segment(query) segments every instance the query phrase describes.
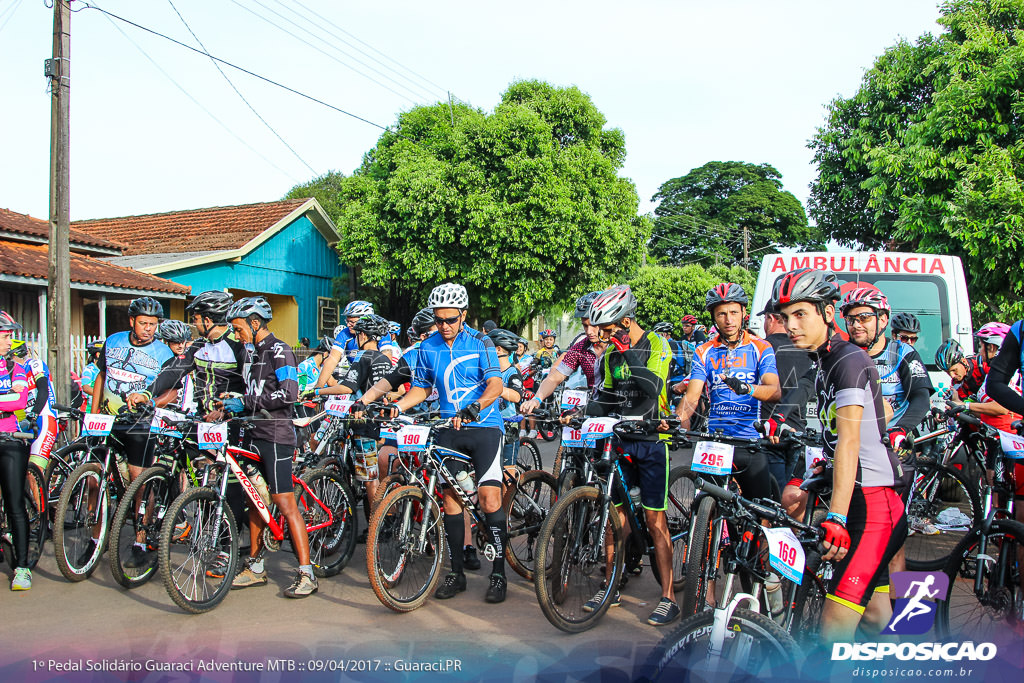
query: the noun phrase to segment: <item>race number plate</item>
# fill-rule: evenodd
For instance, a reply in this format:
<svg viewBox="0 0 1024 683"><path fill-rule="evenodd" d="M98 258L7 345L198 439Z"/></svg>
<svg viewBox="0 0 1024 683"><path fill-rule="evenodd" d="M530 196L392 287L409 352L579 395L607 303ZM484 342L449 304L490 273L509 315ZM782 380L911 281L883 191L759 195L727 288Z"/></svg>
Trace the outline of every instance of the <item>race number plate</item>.
<svg viewBox="0 0 1024 683"><path fill-rule="evenodd" d="M113 415L87 414L84 420L83 432L86 436L103 437L110 435L115 418Z"/></svg>
<svg viewBox="0 0 1024 683"><path fill-rule="evenodd" d="M354 401L354 397L350 395L334 397L327 400L324 407L326 411L329 415L342 417L348 415Z"/></svg>
<svg viewBox="0 0 1024 683"><path fill-rule="evenodd" d="M430 428L425 426L417 426L411 425L401 428L398 434L398 449L402 452L423 452L426 448Z"/></svg>
<svg viewBox="0 0 1024 683"><path fill-rule="evenodd" d="M584 408L588 402L588 395L586 391L574 390L566 390L562 392L561 403L561 410L570 410L580 408Z"/></svg>
<svg viewBox="0 0 1024 683"><path fill-rule="evenodd" d="M150 427L150 433L160 433L177 437L181 437L183 435L176 429L171 428L165 420L170 420L176 422L180 421L185 417L177 412L156 407Z"/></svg>
<svg viewBox="0 0 1024 683"><path fill-rule="evenodd" d="M734 449L732 445L709 441L698 441L695 447L691 470L695 472L717 475L727 475L731 473L734 455Z"/></svg>
<svg viewBox="0 0 1024 683"><path fill-rule="evenodd" d="M823 447L815 447L807 446L805 449L805 469L810 470L813 466L813 462L824 460Z"/></svg>
<svg viewBox="0 0 1024 683"><path fill-rule="evenodd" d="M596 442L612 435L614 425L618 423L619 419L603 417L601 418L592 418L588 419L583 423L582 430L582 434L585 445L592 446L596 445Z"/></svg>
<svg viewBox="0 0 1024 683"><path fill-rule="evenodd" d="M211 423L198 423L198 447L203 450L218 450L226 447L227 443L228 424L224 423L215 424Z"/></svg>
<svg viewBox="0 0 1024 683"><path fill-rule="evenodd" d="M562 445L566 447L579 448L585 446L581 430L570 427L564 427L562 431Z"/></svg>
<svg viewBox="0 0 1024 683"><path fill-rule="evenodd" d="M769 558L771 567L777 571L780 575L797 584L801 583L805 562L805 551L790 528L773 528L761 527L769 544Z"/></svg>
<svg viewBox="0 0 1024 683"><path fill-rule="evenodd" d="M1000 437L1001 447L1006 457L1014 459L1024 459L1024 437L1014 434L998 430Z"/></svg>

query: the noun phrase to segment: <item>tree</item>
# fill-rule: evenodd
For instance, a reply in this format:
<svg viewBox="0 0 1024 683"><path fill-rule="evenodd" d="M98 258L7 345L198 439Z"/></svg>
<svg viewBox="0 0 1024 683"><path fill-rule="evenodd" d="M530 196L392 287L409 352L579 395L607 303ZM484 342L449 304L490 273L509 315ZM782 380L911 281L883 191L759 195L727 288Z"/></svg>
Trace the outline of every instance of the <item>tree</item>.
<svg viewBox="0 0 1024 683"><path fill-rule="evenodd" d="M851 98L831 102L828 119L809 143L818 164L818 177L812 185L810 211L827 236L849 245L961 255L977 312L1007 319L1024 315L1024 278L1018 258L1024 238L1024 127L1021 73L1024 68L1024 54L1018 42L1024 26L1024 0L958 0L941 4L939 23L946 29L936 37L926 34L913 44L902 42L886 51L865 75L859 91Z"/></svg>
<svg viewBox="0 0 1024 683"><path fill-rule="evenodd" d="M343 263L358 265L361 285L380 288L383 311L404 321L423 304L431 287L445 281L460 282L469 288L472 311L481 319L489 317L515 329L537 311L572 302L578 296L638 269L651 228L650 221L636 216L639 200L633 183L618 175L626 154L622 131L605 128L606 120L587 95L574 87L560 88L538 81L513 82L492 114L462 104L421 106L400 115L394 128L384 133L353 175L340 181L339 210L335 218L342 237L337 247Z"/></svg>
<svg viewBox="0 0 1024 683"><path fill-rule="evenodd" d="M628 283L638 300L637 321L646 329L659 322L666 321L674 323L676 334L682 332L679 326L682 315L693 314L705 325L712 326L711 315L704 310L706 293L715 285L724 282L733 282L741 285L752 301L756 282L755 276L749 271L740 267L713 266L705 268L695 264L681 267L648 266L641 269Z"/></svg>
<svg viewBox="0 0 1024 683"><path fill-rule="evenodd" d="M748 247L751 252L774 251L777 246L811 246L820 243L819 231L809 225L802 204L793 194L782 189L781 174L769 164L711 161L683 176L664 182L651 200L660 202L655 211L655 226L650 249L652 256L667 263L679 265L691 262L710 262L741 263L744 255L744 227L748 232Z"/></svg>
<svg viewBox="0 0 1024 683"><path fill-rule="evenodd" d="M313 197L318 201L328 215L333 219L341 213L339 201L345 176L341 173L336 171L330 171L305 183L293 187L282 199L295 199Z"/></svg>

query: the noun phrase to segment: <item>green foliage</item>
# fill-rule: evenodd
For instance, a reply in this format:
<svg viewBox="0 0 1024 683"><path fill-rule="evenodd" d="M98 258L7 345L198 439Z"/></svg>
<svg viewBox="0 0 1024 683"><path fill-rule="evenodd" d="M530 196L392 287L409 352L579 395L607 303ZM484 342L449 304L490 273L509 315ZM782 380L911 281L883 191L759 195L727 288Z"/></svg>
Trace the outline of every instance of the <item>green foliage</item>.
<svg viewBox="0 0 1024 683"><path fill-rule="evenodd" d="M692 314L708 327L712 325L711 316L704 309L706 293L715 285L724 282L733 282L741 285L752 301L757 277L746 269L739 267L713 266L705 268L695 264L681 267L651 266L644 267L628 282L638 300L637 320L646 330L658 322L666 321L674 323L676 335L681 334L680 321L683 315Z"/></svg>
<svg viewBox="0 0 1024 683"><path fill-rule="evenodd" d="M971 291L978 308L1007 320L1024 315L1024 276L1018 264L1024 236L1024 80L1024 48L1020 44L1024 23L1024 0L958 0L942 4L940 24L946 29L937 37L925 34L914 44L902 42L886 51L866 74L856 96L831 102L828 123L818 130L811 143L820 172L812 187L810 213L829 237L848 245L954 254L963 257Z"/></svg>
<svg viewBox="0 0 1024 683"><path fill-rule="evenodd" d="M387 315L411 317L434 285L448 280L463 283L470 292L472 312L481 319L490 317L513 329L537 311L571 303L579 295L630 274L638 267L651 229L650 220L637 217L638 197L633 183L618 175L626 154L622 131L605 129L606 120L587 95L574 87L560 88L538 81L513 82L492 114L460 104L450 109L448 104L417 107L400 115L395 129L384 133L352 177L341 179L336 220L342 236L338 249L343 263L356 265L361 286L378 288Z"/></svg>
<svg viewBox="0 0 1024 683"><path fill-rule="evenodd" d="M778 246L815 246L822 242L818 230L808 224L807 217L799 200L790 192L783 190L780 173L769 164L711 161L683 176L664 182L651 200L660 202L655 212L655 227L649 251L656 260L677 265L693 262L741 263L743 256L743 227L748 228L749 251L761 255Z"/></svg>
<svg viewBox="0 0 1024 683"><path fill-rule="evenodd" d="M282 199L293 199L313 197L318 201L328 215L333 219L340 213L339 199L343 182L345 178L344 174L336 171L330 171L308 182L295 186Z"/></svg>

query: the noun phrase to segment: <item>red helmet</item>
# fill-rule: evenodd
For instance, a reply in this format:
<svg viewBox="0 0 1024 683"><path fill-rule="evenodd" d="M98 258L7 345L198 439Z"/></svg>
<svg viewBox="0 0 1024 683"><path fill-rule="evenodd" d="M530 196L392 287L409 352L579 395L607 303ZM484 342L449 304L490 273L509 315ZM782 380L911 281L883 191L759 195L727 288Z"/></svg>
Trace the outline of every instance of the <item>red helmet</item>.
<svg viewBox="0 0 1024 683"><path fill-rule="evenodd" d="M807 302L823 305L834 304L839 298L839 291L834 273L813 269L798 269L787 273L777 279L773 287L771 303L776 310L784 306L798 302Z"/></svg>
<svg viewBox="0 0 1024 683"><path fill-rule="evenodd" d="M15 321L13 317L8 313L6 311L0 310L0 332L14 331L23 329L21 325Z"/></svg>
<svg viewBox="0 0 1024 683"><path fill-rule="evenodd" d="M698 325L698 320L694 315L688 314L682 317L680 321L684 324Z"/></svg>

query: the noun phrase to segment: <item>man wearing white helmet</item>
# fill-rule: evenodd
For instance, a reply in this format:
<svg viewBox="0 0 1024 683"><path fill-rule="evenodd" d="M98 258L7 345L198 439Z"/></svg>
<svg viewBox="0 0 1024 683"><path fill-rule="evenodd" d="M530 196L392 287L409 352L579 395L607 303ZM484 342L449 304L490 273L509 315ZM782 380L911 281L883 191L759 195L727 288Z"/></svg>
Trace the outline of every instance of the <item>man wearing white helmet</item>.
<svg viewBox="0 0 1024 683"><path fill-rule="evenodd" d="M357 300L348 303L343 312L346 319L346 326L338 325L334 331L334 343L329 355L322 365L319 377L314 388L323 388L341 361L357 352L358 348L353 327L360 317L375 314L373 306L369 301Z"/></svg>
<svg viewBox="0 0 1024 683"><path fill-rule="evenodd" d="M422 341L418 351L411 389L394 404L402 411L406 411L427 399L432 388L438 392L442 418L454 418L453 428L438 433L436 444L470 455L473 462L484 520L496 552L485 601L495 603L504 601L507 587L503 549L507 546L507 520L501 506L501 457L503 445L503 421L496 401L501 396L503 384L493 341L485 335L465 325L468 294L462 285L446 283L433 288L426 306L432 309L438 332ZM455 549L464 547L465 535L463 511L458 496L446 488L444 524L449 547ZM451 571L434 595L439 599L447 599L466 589L463 553L453 552L451 556Z"/></svg>

